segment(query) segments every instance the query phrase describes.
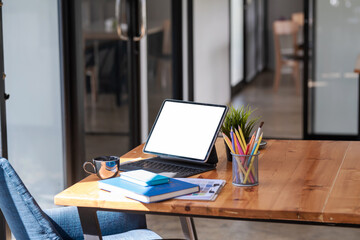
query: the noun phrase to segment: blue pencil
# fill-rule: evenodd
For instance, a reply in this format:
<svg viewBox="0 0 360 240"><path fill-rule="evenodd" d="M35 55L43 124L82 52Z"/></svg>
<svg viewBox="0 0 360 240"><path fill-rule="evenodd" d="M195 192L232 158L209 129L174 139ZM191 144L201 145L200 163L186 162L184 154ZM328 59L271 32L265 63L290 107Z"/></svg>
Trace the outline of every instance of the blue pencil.
<svg viewBox="0 0 360 240"><path fill-rule="evenodd" d="M231 127L230 135L231 137L232 146L234 151L237 152L235 150L235 146L234 135L233 128Z"/></svg>
<svg viewBox="0 0 360 240"><path fill-rule="evenodd" d="M256 147L258 143L259 142L255 142L254 146L250 155L252 156L254 154ZM250 164L250 159L253 157L249 157L247 164L248 168Z"/></svg>

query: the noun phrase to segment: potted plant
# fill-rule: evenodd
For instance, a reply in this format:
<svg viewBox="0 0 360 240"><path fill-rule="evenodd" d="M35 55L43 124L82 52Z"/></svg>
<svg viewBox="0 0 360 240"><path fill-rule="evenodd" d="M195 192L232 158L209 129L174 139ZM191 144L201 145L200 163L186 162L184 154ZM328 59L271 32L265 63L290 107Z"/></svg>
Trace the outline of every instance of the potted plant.
<svg viewBox="0 0 360 240"><path fill-rule="evenodd" d="M252 109L249 105L245 107L243 106L239 107L241 108L235 109L233 106L229 107L229 110L226 116L223 124L221 128L222 131L230 140L231 138L230 134L231 128L236 129L240 126L246 142L248 142L250 138L250 134L251 134L256 124L260 119L262 117L258 117L252 118L251 116L254 111L256 111L256 109ZM226 146L227 157L230 162L231 160L231 155L229 150Z"/></svg>

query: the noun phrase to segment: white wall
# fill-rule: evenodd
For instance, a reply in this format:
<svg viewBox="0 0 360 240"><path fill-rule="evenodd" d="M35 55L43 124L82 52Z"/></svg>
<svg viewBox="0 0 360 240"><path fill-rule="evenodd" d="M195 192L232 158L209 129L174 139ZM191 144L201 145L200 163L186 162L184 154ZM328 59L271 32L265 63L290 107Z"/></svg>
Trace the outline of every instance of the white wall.
<svg viewBox="0 0 360 240"><path fill-rule="evenodd" d="M243 45L244 47L243 20L243 0L230 0L231 7L230 5L231 19L231 76L231 86L235 86L244 79L244 71L243 66L244 58Z"/></svg>
<svg viewBox="0 0 360 240"><path fill-rule="evenodd" d="M226 104L230 102L230 89L229 46L230 42L229 29L229 1L217 0L193 0L193 14L194 60L194 100L200 102L204 102L222 104Z"/></svg>

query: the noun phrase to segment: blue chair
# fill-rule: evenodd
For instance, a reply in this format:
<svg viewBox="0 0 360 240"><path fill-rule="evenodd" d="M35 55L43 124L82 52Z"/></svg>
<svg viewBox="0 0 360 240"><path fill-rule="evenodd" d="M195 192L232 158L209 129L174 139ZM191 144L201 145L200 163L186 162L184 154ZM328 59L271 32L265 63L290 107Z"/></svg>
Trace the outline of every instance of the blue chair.
<svg viewBox="0 0 360 240"><path fill-rule="evenodd" d="M43 212L6 158L0 158L0 208L10 228L16 239L21 240L34 239L38 240L49 239L53 240L62 239L83 239L83 234L77 209L76 207L66 207L56 208ZM146 222L145 215L135 214L129 214L117 212L112 212L98 211L98 218L102 234L104 240L121 239L161 239L161 237L150 230L146 229Z"/></svg>

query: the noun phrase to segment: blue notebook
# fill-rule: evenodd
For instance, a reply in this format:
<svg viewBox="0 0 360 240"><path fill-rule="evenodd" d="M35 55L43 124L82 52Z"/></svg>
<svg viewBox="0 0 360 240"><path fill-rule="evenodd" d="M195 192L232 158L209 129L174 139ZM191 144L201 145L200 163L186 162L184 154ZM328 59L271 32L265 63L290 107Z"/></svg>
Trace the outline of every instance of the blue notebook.
<svg viewBox="0 0 360 240"><path fill-rule="evenodd" d="M170 178L170 182L163 184L151 186L143 186L124 180L119 177L112 178L99 181L99 187L104 190L118 193L130 198L146 203L156 202L192 193L199 191L199 186L195 184L190 183Z"/></svg>

